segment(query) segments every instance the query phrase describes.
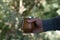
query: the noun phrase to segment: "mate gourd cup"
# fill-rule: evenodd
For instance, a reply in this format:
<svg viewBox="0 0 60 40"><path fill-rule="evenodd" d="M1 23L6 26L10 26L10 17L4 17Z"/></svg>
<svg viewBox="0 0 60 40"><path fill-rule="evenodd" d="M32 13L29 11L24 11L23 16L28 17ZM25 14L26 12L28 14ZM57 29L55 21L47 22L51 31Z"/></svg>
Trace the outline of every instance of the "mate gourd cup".
<svg viewBox="0 0 60 40"><path fill-rule="evenodd" d="M34 22L30 23L32 22L28 22L26 21L32 19L32 17L24 17L23 20L22 28L24 33L28 33L33 31L35 27L35 26Z"/></svg>

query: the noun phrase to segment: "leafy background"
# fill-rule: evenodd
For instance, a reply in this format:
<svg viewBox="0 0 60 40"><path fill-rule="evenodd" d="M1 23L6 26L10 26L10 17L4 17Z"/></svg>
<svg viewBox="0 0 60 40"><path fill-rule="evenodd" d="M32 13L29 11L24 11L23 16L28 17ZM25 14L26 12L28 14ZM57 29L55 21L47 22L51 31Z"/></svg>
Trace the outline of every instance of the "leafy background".
<svg viewBox="0 0 60 40"><path fill-rule="evenodd" d="M35 34L31 33L26 33L28 34L23 33L21 27L23 26L21 25L22 23L23 18L22 17L30 16L37 17L43 20L45 20L53 18L60 15L60 11L59 13L60 9L60 1L58 0L0 0L0 40L60 40L60 31L49 31L41 33L33 33Z"/></svg>

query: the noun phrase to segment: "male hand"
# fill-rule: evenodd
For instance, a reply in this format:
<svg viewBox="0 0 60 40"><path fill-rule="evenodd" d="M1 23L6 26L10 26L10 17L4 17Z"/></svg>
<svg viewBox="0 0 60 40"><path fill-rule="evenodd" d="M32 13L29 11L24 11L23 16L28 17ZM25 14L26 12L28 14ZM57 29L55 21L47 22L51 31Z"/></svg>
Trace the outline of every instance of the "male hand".
<svg viewBox="0 0 60 40"><path fill-rule="evenodd" d="M35 22L36 26L37 25L33 31L32 33L38 33L43 32L43 29L42 20L41 20L37 18L32 18L29 20L26 21L29 22Z"/></svg>

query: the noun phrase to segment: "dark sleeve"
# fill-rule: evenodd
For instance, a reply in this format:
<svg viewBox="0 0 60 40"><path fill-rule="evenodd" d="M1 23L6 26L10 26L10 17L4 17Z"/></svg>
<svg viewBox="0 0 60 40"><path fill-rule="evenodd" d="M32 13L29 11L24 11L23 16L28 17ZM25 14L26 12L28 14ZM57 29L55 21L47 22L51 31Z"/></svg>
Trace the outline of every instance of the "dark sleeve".
<svg viewBox="0 0 60 40"><path fill-rule="evenodd" d="M42 21L44 30L45 31L57 30L60 30L60 16L47 20L44 20Z"/></svg>

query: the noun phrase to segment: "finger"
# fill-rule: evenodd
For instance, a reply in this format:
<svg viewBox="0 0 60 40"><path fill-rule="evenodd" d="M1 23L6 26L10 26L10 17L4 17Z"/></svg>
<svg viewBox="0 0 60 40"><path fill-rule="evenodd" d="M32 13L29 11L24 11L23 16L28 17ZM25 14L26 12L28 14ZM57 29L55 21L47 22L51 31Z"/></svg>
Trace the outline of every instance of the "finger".
<svg viewBox="0 0 60 40"><path fill-rule="evenodd" d="M43 20L37 19L35 23L36 23L38 27L42 27L42 21Z"/></svg>
<svg viewBox="0 0 60 40"><path fill-rule="evenodd" d="M35 22L37 20L34 18L30 18L32 19L27 20L27 22Z"/></svg>

